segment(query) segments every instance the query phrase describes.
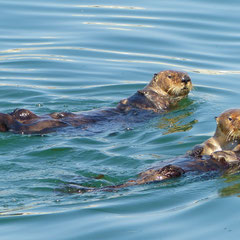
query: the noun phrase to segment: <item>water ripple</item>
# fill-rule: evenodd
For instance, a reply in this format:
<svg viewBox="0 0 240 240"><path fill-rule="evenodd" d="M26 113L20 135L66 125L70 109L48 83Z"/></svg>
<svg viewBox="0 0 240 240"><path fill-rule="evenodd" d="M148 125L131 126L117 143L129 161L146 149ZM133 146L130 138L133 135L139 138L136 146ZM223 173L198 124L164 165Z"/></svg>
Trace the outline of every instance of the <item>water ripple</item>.
<svg viewBox="0 0 240 240"><path fill-rule="evenodd" d="M141 7L129 6L125 6L109 5L75 5L75 7L82 8L98 8L102 9L100 8L111 9L120 9L135 10L143 10L145 9Z"/></svg>
<svg viewBox="0 0 240 240"><path fill-rule="evenodd" d="M240 43L239 10L239 1L196 0L148 1L127 1L112 3L106 1L44 0L40 1L22 0L0 1L1 14L0 19L0 74L0 91L1 97L0 112L10 112L16 108L28 108L40 115L57 111L84 111L98 108L115 107L120 100L133 94L138 89L142 89L155 73L167 69L187 71L192 79L195 88L186 100L180 103L179 108L151 121L140 121L136 118L107 123L87 130L69 129L65 131L39 136L16 135L10 132L0 134L0 171L1 239L113 239L197 239L237 239L239 216L238 212L239 176L218 178L208 175L188 176L172 181L128 188L113 192L97 192L78 195L71 186L85 185L97 187L122 183L137 176L139 172L160 163L167 164L170 159L183 154L195 145L204 141L213 134L216 126L213 118L229 107L239 107L239 47Z"/></svg>

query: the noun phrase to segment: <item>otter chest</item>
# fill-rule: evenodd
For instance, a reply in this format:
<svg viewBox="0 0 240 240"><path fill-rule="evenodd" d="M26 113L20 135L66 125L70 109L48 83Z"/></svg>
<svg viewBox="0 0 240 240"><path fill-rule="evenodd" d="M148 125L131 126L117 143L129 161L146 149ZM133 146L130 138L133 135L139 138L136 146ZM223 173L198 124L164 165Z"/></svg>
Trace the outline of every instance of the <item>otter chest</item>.
<svg viewBox="0 0 240 240"><path fill-rule="evenodd" d="M240 145L240 142L236 140L235 141L227 142L222 149L223 150L233 150L239 143Z"/></svg>

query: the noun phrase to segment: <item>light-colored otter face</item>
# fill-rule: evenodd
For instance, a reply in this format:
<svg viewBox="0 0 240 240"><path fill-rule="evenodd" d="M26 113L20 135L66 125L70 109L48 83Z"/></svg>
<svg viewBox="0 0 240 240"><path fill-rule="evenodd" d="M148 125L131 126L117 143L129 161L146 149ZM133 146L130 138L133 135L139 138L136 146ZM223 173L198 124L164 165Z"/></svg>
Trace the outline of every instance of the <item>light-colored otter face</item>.
<svg viewBox="0 0 240 240"><path fill-rule="evenodd" d="M187 73L176 71L169 70L165 71L162 71L157 74L155 74L149 86L154 89L158 92L164 92L169 95L175 97L183 96L181 97L187 96L190 91L192 88L192 83L190 78Z"/></svg>
<svg viewBox="0 0 240 240"><path fill-rule="evenodd" d="M218 117L216 117L217 124L217 128L219 128L220 129L222 133L224 133L226 141L230 142L231 141L240 140L240 109L231 109L224 112Z"/></svg>

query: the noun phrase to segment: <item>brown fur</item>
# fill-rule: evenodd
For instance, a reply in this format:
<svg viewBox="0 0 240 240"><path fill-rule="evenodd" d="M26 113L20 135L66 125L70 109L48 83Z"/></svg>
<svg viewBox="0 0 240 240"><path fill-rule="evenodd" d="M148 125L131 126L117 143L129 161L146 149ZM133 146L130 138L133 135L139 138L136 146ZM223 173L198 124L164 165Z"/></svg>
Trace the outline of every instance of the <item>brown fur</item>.
<svg viewBox="0 0 240 240"><path fill-rule="evenodd" d="M204 143L195 147L184 156L175 159L172 164L161 167L152 168L142 172L138 175L137 179L128 181L128 182L118 185L105 187L97 189L93 188L79 188L78 192L85 192L102 190L107 191L135 185L145 184L153 182L157 182L173 178L179 177L188 172L196 172L219 171L232 173L240 170L240 109L232 109L224 112L218 117L216 118L217 126L214 136L205 141Z"/></svg>
<svg viewBox="0 0 240 240"><path fill-rule="evenodd" d="M144 89L139 91L129 98L121 101L116 108L111 108L104 110L100 110L90 111L86 113L76 113L76 114L64 112L48 114L42 116L38 116L32 112L26 109L17 109L9 114L1 114L0 119L0 131L4 132L10 130L16 133L28 134L31 133L47 133L63 127L70 126L76 127L85 124L91 124L100 121L108 120L113 116L117 117L121 114L125 114L132 110L146 110L158 113L168 110L173 106L174 106L183 98L187 96L192 87L191 79L186 73L168 70L154 75L152 80Z"/></svg>
<svg viewBox="0 0 240 240"><path fill-rule="evenodd" d="M197 145L194 150L193 148L192 154L194 154L196 150L197 151L201 150L200 154L203 155L210 155L214 153L214 152L226 150L231 150L236 151L239 149L240 139L240 109L231 109L224 112L218 117L216 117L217 127L214 136L205 141L202 145ZM215 153L215 157L216 157L216 153Z"/></svg>
<svg viewBox="0 0 240 240"><path fill-rule="evenodd" d="M184 157L180 161L176 159L176 165L169 165L162 168L154 168L146 171L140 174L139 179L135 180L135 184L139 184L156 181L159 181L180 176L185 173L191 171L195 171L202 172L216 170L222 170L224 171L229 169L234 168L239 170L240 162L240 153L239 149L240 137L240 109L231 109L224 112L218 117L216 118L217 126L214 136L205 141L202 145L198 145Z"/></svg>
<svg viewBox="0 0 240 240"><path fill-rule="evenodd" d="M147 110L151 110L155 112L162 112L177 104L181 99L187 96L192 87L191 79L186 73L168 70L169 71L163 71L156 74L154 76L150 83L142 90L139 91L128 99L122 99L118 105L118 109L122 110L127 111L133 108L139 108Z"/></svg>

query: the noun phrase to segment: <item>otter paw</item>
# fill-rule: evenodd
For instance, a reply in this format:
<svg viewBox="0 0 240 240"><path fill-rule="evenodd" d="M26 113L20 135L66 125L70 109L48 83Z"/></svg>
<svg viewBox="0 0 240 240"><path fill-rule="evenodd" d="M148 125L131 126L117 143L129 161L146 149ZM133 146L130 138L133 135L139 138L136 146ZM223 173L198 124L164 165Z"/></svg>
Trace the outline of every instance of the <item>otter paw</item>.
<svg viewBox="0 0 240 240"><path fill-rule="evenodd" d="M211 156L213 158L219 161L220 162L232 163L233 162L239 161L239 160L235 152L234 151L226 150L224 151L217 151L212 153Z"/></svg>
<svg viewBox="0 0 240 240"><path fill-rule="evenodd" d="M164 178L162 179L166 179L179 177L186 172L181 168L177 166L172 165L168 165L166 166L161 169L159 174Z"/></svg>
<svg viewBox="0 0 240 240"><path fill-rule="evenodd" d="M193 157L197 157L201 156L201 155L203 151L203 146L199 145L196 145L192 150L188 152L189 155Z"/></svg>

